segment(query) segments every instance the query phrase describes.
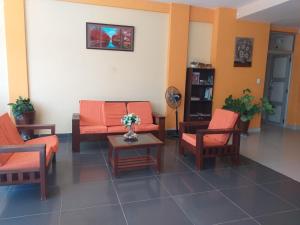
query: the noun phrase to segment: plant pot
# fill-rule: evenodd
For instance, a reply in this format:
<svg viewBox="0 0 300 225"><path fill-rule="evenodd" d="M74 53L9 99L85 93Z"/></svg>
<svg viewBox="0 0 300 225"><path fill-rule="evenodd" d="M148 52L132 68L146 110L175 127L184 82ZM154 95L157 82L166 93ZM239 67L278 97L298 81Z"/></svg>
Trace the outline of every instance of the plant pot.
<svg viewBox="0 0 300 225"><path fill-rule="evenodd" d="M34 123L35 115L35 111L31 112L27 112L23 113L23 115L19 117L15 118L16 124L19 125L28 124L32 124Z"/></svg>
<svg viewBox="0 0 300 225"><path fill-rule="evenodd" d="M31 111L33 112L27 112L23 113L23 115L17 118L15 118L15 121L17 125L32 124L34 123L35 117L35 111ZM32 130L21 130L21 135L22 135L24 139L28 139L33 138L34 134L34 131Z"/></svg>
<svg viewBox="0 0 300 225"><path fill-rule="evenodd" d="M238 128L239 128L242 134L248 135L248 131L250 123L250 121L245 121L239 120L238 124Z"/></svg>

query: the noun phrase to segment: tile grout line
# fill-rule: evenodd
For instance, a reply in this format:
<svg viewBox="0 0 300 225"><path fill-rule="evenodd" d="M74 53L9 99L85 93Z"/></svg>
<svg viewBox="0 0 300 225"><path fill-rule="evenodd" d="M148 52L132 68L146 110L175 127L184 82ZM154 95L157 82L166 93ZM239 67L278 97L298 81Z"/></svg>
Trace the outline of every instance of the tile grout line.
<svg viewBox="0 0 300 225"><path fill-rule="evenodd" d="M245 221L252 221L253 222L254 221L256 223L255 221L250 218L243 218L245 219L241 219L231 220L219 223L213 224L214 225L224 225L232 223L240 222Z"/></svg>
<svg viewBox="0 0 300 225"><path fill-rule="evenodd" d="M211 187L212 187L224 197L239 209L246 214L249 218L254 220L256 224L257 223L258 225L262 225L257 221L256 221L254 217L253 217L240 207L230 199L226 196L215 186L209 182L199 174L196 170L192 169L189 165L187 165L189 168L196 172L197 175L204 180L207 184L211 185ZM186 163L184 162L182 161L182 163Z"/></svg>
<svg viewBox="0 0 300 225"><path fill-rule="evenodd" d="M243 175L234 170L233 169L232 167L224 168L219 168L222 169L228 169L232 170L235 174L239 175L244 178L252 182L254 184L252 185L248 185L231 188L223 189L219 189L217 188L200 175L197 171L192 168L181 159L178 156L178 159L192 170L201 178L208 184L215 188L215 190L224 194L220 191L224 190L233 189L238 189L245 188L249 187L256 186L264 190L270 194L276 197L293 207L294 207L294 209L281 211L273 213L268 214L264 214L259 216L258 215L257 218L259 217L271 215L275 214L274 215L286 212L287 211L295 211L300 210L300 208L286 200L278 195L274 193L273 193L265 188L260 184L256 183L255 180L254 180ZM252 217L252 219L256 221L256 223L259 222L255 220L256 217ZM242 167L247 167L247 166L251 167L249 165L245 165ZM277 181L278 184L278 182L282 182L285 180L280 180L282 181ZM226 197L227 199L227 196Z"/></svg>
<svg viewBox="0 0 300 225"><path fill-rule="evenodd" d="M243 212L251 219L256 223L259 225L261 225L259 222L246 211L239 206L239 205L229 198L223 193L219 190L218 191L219 193L229 201Z"/></svg>
<svg viewBox="0 0 300 225"><path fill-rule="evenodd" d="M125 212L120 200L117 190L115 186L115 184L112 178L112 174L110 174L111 176L110 180L112 184L114 190L116 194L116 196L118 200L119 205L121 209L123 216L125 220L126 225L129 225L127 218L125 214ZM102 157L104 158L106 166L109 172L109 168L106 158L104 156L103 151L102 153Z"/></svg>
<svg viewBox="0 0 300 225"><path fill-rule="evenodd" d="M186 212L176 201L172 195L163 183L161 182L160 181L157 175L155 176L156 180L160 183L158 184L161 184L164 190L168 193L170 197L177 206L182 212L191 224L195 225Z"/></svg>
<svg viewBox="0 0 300 225"><path fill-rule="evenodd" d="M238 175L239 175L244 178L251 180L255 185L256 186L261 189L272 195L277 198L289 205L293 207L294 209L298 209L300 208L296 205L295 205L279 195L275 193L274 193L263 186L263 184L261 184L257 183L254 179L249 178L244 175L237 172L233 170L233 172L237 174Z"/></svg>

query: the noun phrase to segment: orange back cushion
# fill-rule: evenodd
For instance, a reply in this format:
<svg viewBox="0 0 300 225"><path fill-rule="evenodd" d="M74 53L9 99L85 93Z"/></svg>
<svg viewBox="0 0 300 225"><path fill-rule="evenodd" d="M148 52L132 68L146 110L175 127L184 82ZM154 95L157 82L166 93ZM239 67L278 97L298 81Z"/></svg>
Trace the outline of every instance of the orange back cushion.
<svg viewBox="0 0 300 225"><path fill-rule="evenodd" d="M11 156L14 153L0 153L0 167L4 165ZM5 145L9 145L8 141L5 136L2 128L1 127L0 125L0 147Z"/></svg>
<svg viewBox="0 0 300 225"><path fill-rule="evenodd" d="M152 109L150 102L131 102L127 104L127 109L128 113L133 113L139 116L141 120L141 124L153 124Z"/></svg>
<svg viewBox="0 0 300 225"><path fill-rule="evenodd" d="M104 121L103 110L104 101L85 100L81 100L80 103L80 124L81 126L90 125L104 125Z"/></svg>
<svg viewBox="0 0 300 225"><path fill-rule="evenodd" d="M234 112L222 109L216 109L210 122L208 129L227 129L234 128L238 118L238 114ZM231 135L225 134L216 134L212 135L209 135L210 137L223 144L226 144L230 136Z"/></svg>
<svg viewBox="0 0 300 225"><path fill-rule="evenodd" d="M0 125L2 129L2 132L4 132L4 134L7 140L10 145L15 145L24 144L24 142L19 133L15 125L12 121L7 113L1 116L0 117Z"/></svg>
<svg viewBox="0 0 300 225"><path fill-rule="evenodd" d="M24 142L20 136L15 126L11 120L8 114L7 113L1 116L0 117L0 146L9 145L16 145L23 144ZM0 153L0 167L4 165L13 154L14 153Z"/></svg>
<svg viewBox="0 0 300 225"><path fill-rule="evenodd" d="M105 125L108 126L122 126L121 120L124 115L127 114L126 106L124 102L105 102L103 108Z"/></svg>

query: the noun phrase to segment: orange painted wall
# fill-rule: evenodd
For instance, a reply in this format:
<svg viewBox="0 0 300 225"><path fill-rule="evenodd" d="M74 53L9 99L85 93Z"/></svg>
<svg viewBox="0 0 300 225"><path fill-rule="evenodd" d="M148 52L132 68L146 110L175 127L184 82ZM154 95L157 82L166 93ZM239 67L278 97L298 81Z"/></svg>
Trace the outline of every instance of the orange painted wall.
<svg viewBox="0 0 300 225"><path fill-rule="evenodd" d="M300 124L300 72L300 62L299 64L300 58L300 34L297 34L296 37L295 41L295 45L293 57L293 62L291 79L290 84L290 88L288 105L287 124L290 126L299 126Z"/></svg>
<svg viewBox="0 0 300 225"><path fill-rule="evenodd" d="M146 0L96 0L61 0L76 3L89 4L105 6L132 9L151 11L165 13L169 13L170 8L170 4L168 3L163 3Z"/></svg>
<svg viewBox="0 0 300 225"><path fill-rule="evenodd" d="M190 9L190 21L195 22L212 23L214 22L214 10L212 9L191 6Z"/></svg>
<svg viewBox="0 0 300 225"><path fill-rule="evenodd" d="M188 47L189 20L190 12L190 8L188 5L176 4L172 4L171 7L169 19L169 34L168 65L168 75L167 86L174 86L178 88L183 95L182 98L184 100L186 73L187 51ZM175 128L175 111L169 107L167 107L166 116L166 128ZM181 104L181 107L179 109L179 120L182 120L184 111L184 104Z"/></svg>
<svg viewBox="0 0 300 225"><path fill-rule="evenodd" d="M236 11L232 9L221 8L216 10L214 25L213 38L212 63L216 69L216 76L214 94L214 100L213 109L218 108L223 106L226 97L231 94L237 97L241 95L243 89L248 88L252 90L252 93L258 101L263 95L265 75L270 27L268 24L243 21L236 20ZM233 67L235 39L237 37L250 37L254 38L253 60L252 67L245 68L237 67ZM252 128L260 128L260 116L256 116L254 120L250 122ZM260 85L255 84L258 77L261 81Z"/></svg>
<svg viewBox="0 0 300 225"><path fill-rule="evenodd" d="M28 97L28 84L27 67L26 44L25 22L24 11L24 0L5 0L4 3L5 25L6 35L7 59L8 76L9 94L9 100L13 101L19 96Z"/></svg>

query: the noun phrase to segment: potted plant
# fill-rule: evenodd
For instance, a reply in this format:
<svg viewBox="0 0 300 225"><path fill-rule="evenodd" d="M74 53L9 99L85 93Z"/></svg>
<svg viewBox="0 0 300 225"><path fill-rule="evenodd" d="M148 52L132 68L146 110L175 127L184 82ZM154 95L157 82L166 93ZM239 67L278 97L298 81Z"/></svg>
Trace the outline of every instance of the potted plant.
<svg viewBox="0 0 300 225"><path fill-rule="evenodd" d="M249 89L245 89L242 96L238 98L233 98L232 94L225 99L225 104L222 109L225 109L239 113L240 117L238 124L239 129L240 129L243 134L248 134L249 125L251 120L253 119L256 114L263 112L267 114L271 114L274 113L274 109L270 102L267 99L263 98L260 99L260 102L256 103L254 103L255 96L251 95L251 90Z"/></svg>
<svg viewBox="0 0 300 225"><path fill-rule="evenodd" d="M30 124L34 123L35 113L34 107L33 106L29 98L25 98L19 97L16 101L15 103L10 103L7 105L11 106L12 112L16 122L16 124Z"/></svg>

